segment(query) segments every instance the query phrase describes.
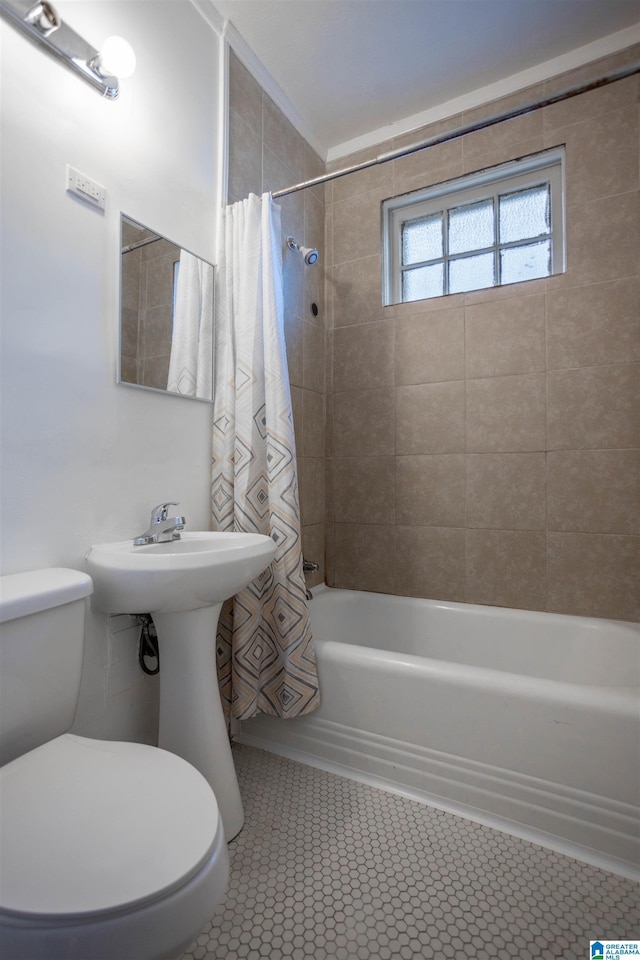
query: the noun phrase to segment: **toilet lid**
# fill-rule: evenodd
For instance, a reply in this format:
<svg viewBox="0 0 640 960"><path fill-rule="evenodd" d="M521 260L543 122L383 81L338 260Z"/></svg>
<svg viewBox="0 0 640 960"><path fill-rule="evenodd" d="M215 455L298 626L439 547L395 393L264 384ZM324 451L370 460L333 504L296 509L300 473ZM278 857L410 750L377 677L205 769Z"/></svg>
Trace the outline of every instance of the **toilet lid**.
<svg viewBox="0 0 640 960"><path fill-rule="evenodd" d="M153 900L182 885L204 865L214 846L219 820L216 798L204 777L190 764L171 753L141 744L93 740L66 734L0 768L0 849L2 860L0 875L0 909L22 914L59 916L98 913Z"/></svg>

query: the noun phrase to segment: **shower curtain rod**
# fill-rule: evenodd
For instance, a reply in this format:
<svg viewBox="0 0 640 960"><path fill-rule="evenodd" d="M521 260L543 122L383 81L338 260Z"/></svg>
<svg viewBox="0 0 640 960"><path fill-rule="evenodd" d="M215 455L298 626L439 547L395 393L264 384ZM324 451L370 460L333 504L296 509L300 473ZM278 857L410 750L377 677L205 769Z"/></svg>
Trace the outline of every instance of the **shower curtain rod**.
<svg viewBox="0 0 640 960"><path fill-rule="evenodd" d="M597 79L570 87L552 96L539 100L530 102L520 107L497 114L483 120L454 128L446 133L434 136L406 147L386 152L366 161L329 173L325 174L273 192L272 197L277 199L309 187L316 186L361 170L396 159L401 159L431 147L492 126L560 102L570 98L602 87L640 72L640 60L606 74Z"/></svg>
<svg viewBox="0 0 640 960"><path fill-rule="evenodd" d="M128 245L122 248L122 254L126 253L131 252L144 246L162 239L160 236L153 236Z"/></svg>

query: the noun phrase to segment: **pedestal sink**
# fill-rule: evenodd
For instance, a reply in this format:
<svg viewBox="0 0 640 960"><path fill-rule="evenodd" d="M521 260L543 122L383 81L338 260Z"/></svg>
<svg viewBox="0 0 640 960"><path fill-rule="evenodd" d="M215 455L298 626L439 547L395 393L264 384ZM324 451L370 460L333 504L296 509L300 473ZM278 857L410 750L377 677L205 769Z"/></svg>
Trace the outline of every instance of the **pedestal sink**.
<svg viewBox="0 0 640 960"><path fill-rule="evenodd" d="M269 565L275 553L275 545L269 537L256 534L204 532L191 532L174 541L135 546L131 540L92 546L87 556L87 570L94 582L93 608L106 613L151 613L157 630L161 660L159 740L158 745L186 759L204 775L214 790L220 811L227 841L238 833L243 823L243 809L218 689L215 652L217 624L222 603L249 583Z"/></svg>

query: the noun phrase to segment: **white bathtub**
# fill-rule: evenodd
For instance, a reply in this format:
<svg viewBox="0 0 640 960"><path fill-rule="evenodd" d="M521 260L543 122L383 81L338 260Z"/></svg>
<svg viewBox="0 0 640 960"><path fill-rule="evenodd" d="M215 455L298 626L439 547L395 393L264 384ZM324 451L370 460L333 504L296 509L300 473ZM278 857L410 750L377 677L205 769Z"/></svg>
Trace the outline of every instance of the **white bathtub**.
<svg viewBox="0 0 640 960"><path fill-rule="evenodd" d="M621 622L321 588L315 588L311 611L321 690L321 709L306 717L286 721L263 716L242 723L238 740L399 791L631 877L639 879L640 631L637 625Z"/></svg>

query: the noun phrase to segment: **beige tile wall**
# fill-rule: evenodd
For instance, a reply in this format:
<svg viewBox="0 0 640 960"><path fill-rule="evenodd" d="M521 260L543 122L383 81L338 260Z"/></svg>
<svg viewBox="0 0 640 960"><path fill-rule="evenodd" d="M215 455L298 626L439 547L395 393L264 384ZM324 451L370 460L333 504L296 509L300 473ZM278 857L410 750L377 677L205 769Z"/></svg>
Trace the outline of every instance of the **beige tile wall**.
<svg viewBox="0 0 640 960"><path fill-rule="evenodd" d="M122 378L127 382L166 390L169 370L173 317L174 264L179 258L181 249L165 239L161 239L127 253L123 257L122 272L123 276L121 368ZM139 233L131 237L132 242L141 238Z"/></svg>
<svg viewBox="0 0 640 960"><path fill-rule="evenodd" d="M327 582L338 587L627 619L640 616L639 403L640 329L638 119L638 75L594 92L406 158L336 180L326 186L327 318ZM381 306L380 201L388 197L559 144L566 144L567 272L562 276L501 288L388 307ZM563 87L638 57L638 47L592 66L388 143L390 149ZM365 157L361 154L336 163L342 167Z"/></svg>
<svg viewBox="0 0 640 960"><path fill-rule="evenodd" d="M325 331L324 286L326 263L324 248L324 188L297 193L281 199L285 292L285 331L296 440L304 556L321 564L319 572L307 578L309 586L325 580ZM231 53L229 101L229 171L228 202L233 203L251 194L273 191L324 173L324 164L236 57ZM289 234L304 245L319 248L320 262L311 267L305 267L301 257L284 248L284 240ZM318 306L317 317L311 311L312 302Z"/></svg>

